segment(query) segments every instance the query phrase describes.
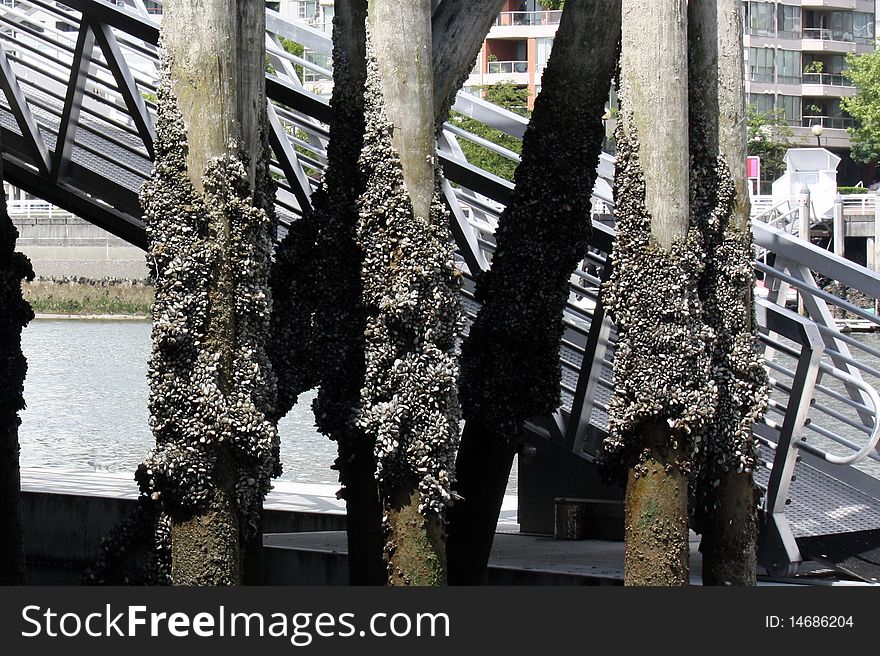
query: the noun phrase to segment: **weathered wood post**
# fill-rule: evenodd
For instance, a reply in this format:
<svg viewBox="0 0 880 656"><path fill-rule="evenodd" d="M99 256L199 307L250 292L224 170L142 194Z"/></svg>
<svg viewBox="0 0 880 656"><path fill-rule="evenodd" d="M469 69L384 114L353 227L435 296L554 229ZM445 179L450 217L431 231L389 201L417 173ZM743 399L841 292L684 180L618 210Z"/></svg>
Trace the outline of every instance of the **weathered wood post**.
<svg viewBox="0 0 880 656"><path fill-rule="evenodd" d="M690 109L693 225L699 230L706 256L699 283L704 319L713 332L712 375L718 393L715 414L701 430L695 460L696 470L692 478L692 528L701 534L703 585L754 585L757 530L757 489L752 478L757 458L752 426L764 408L765 373L757 353L753 298L754 277L747 173L745 167L747 156L741 10L739 0L703 0L689 3Z"/></svg>
<svg viewBox="0 0 880 656"><path fill-rule="evenodd" d="M684 0L662 0L650 3L623 0L620 81L621 112L617 132L618 155L615 186L618 237L613 256L614 269L606 299L620 335L615 357L615 393L609 405L610 433L606 446L606 465L626 476L625 519L625 581L627 585L686 585L689 579L688 552L688 476L693 449L691 436L711 415L715 400L708 353L712 338L702 321L697 279L703 258L698 237L690 232L690 177L688 113L687 5Z"/></svg>
<svg viewBox="0 0 880 656"><path fill-rule="evenodd" d="M366 133L360 162L365 181L358 235L364 250L363 281L367 320L365 334L365 377L360 424L375 444L379 488L385 511L386 549L389 585L443 585L446 581L444 511L450 500L460 413L457 402L455 344L460 325L459 278L452 257L447 214L441 204L436 179L431 20L431 0L398 3L387 0L369 0L368 13L372 57L368 63L365 103Z"/></svg>
<svg viewBox="0 0 880 656"><path fill-rule="evenodd" d="M552 412L559 404L560 377L559 348L571 273L587 252L591 231L591 196L604 134L602 117L616 67L620 30L620 0L596 0L592 2L570 2L565 7L531 120L523 140L523 158L515 173L516 189L499 222L492 266L477 282L476 297L483 305L462 347L461 397L466 423L456 464L462 501L450 508L449 550L450 584L483 584L497 521L524 420Z"/></svg>
<svg viewBox="0 0 880 656"><path fill-rule="evenodd" d="M246 544L260 544L260 512L270 477L279 473L276 427L267 419L275 402L275 379L265 353L269 306L268 269L274 237L273 196L265 144L264 44L265 6L256 0L219 0L207 3L190 0L167 0L162 24L163 76L159 91L159 116L155 171L140 195L147 221L150 258L156 265L156 300L153 307L153 353L149 367L151 424L158 445L137 473L142 489L161 502L171 517L172 578L175 585L239 584L248 568L255 576L260 566L243 564L242 552L259 557L260 548L246 549Z"/></svg>

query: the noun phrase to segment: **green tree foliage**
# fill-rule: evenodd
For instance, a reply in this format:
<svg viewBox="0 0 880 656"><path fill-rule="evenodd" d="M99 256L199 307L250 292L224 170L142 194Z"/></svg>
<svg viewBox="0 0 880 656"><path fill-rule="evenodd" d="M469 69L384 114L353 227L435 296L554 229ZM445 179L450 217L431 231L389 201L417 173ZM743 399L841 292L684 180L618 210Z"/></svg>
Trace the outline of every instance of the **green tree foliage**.
<svg viewBox="0 0 880 656"><path fill-rule="evenodd" d="M880 52L876 51L860 55L847 55L848 68L844 73L859 89L858 95L848 98L841 98L840 107L855 119L855 127L849 129L852 145L851 157L857 162L866 163L880 159Z"/></svg>
<svg viewBox="0 0 880 656"><path fill-rule="evenodd" d="M559 10L563 9L565 4L565 0L539 0L540 5L546 9L551 10Z"/></svg>
<svg viewBox="0 0 880 656"><path fill-rule="evenodd" d="M279 40L282 47L286 52L297 57L304 58L304 45L279 35ZM265 71L271 74L276 74L276 69L272 64L268 52L265 56ZM302 80L303 68L300 64L293 64L296 75Z"/></svg>
<svg viewBox="0 0 880 656"><path fill-rule="evenodd" d="M512 181L517 162L465 139L459 139L459 143L469 162L504 179ZM527 107L528 91L510 82L502 82L494 85L487 85L484 89L486 100L523 116L530 116ZM522 145L520 140L497 130L457 112L451 112L450 121L455 125L493 143L520 154Z"/></svg>
<svg viewBox="0 0 880 656"><path fill-rule="evenodd" d="M786 152L790 145L789 139L793 136L793 132L787 123L782 109L766 112L759 111L754 105L749 105L747 110L748 126L748 155L761 157L762 175L763 180L773 181L782 175L785 169L784 158Z"/></svg>

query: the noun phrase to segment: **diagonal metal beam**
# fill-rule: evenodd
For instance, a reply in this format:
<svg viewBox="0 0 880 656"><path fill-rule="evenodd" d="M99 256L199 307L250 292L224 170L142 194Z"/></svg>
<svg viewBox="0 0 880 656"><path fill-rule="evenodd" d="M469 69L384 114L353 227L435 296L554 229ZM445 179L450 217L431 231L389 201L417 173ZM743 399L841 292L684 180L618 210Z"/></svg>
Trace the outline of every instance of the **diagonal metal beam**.
<svg viewBox="0 0 880 656"><path fill-rule="evenodd" d="M311 208L311 184L300 163L296 152L291 144L271 102L268 102L267 112L270 128L269 138L271 147L275 153L280 166L303 213Z"/></svg>
<svg viewBox="0 0 880 656"><path fill-rule="evenodd" d="M154 157L155 128L145 102L138 88L110 26L90 18L90 25L96 40L103 53L107 63L130 114L151 158Z"/></svg>
<svg viewBox="0 0 880 656"><path fill-rule="evenodd" d="M451 214L450 228L456 244L473 277L488 270L489 264L477 240L474 230L468 222L464 214L454 190L448 180L442 179L442 192Z"/></svg>
<svg viewBox="0 0 880 656"><path fill-rule="evenodd" d="M52 178L56 181L65 179L68 173L76 135L87 79L88 72L92 61L95 39L94 33L87 21L82 20L75 49L67 91L59 128L52 165Z"/></svg>
<svg viewBox="0 0 880 656"><path fill-rule="evenodd" d="M50 162L49 153L33 114L25 99L23 92L13 71L4 49L0 46L0 83L9 103L12 112L25 141L26 147L34 163L43 175L49 175Z"/></svg>

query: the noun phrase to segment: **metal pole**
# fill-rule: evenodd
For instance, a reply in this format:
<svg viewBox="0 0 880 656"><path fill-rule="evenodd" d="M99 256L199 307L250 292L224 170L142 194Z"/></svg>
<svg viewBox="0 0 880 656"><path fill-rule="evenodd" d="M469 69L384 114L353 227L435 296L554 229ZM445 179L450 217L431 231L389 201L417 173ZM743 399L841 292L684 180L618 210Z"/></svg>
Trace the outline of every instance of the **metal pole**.
<svg viewBox="0 0 880 656"><path fill-rule="evenodd" d="M833 213L833 240L834 254L845 258L845 221L844 217L843 200L839 194L835 197Z"/></svg>
<svg viewBox="0 0 880 656"><path fill-rule="evenodd" d="M800 238L808 242L810 241L810 189L804 184L798 196L799 234ZM798 306L800 315L805 316L806 311L804 305L801 292L798 290Z"/></svg>
<svg viewBox="0 0 880 656"><path fill-rule="evenodd" d="M877 246L880 241L880 191L875 197L874 226L873 237L868 238L866 253L867 267L876 273L880 268L880 260L878 256ZM875 299L875 313L880 313L880 299Z"/></svg>

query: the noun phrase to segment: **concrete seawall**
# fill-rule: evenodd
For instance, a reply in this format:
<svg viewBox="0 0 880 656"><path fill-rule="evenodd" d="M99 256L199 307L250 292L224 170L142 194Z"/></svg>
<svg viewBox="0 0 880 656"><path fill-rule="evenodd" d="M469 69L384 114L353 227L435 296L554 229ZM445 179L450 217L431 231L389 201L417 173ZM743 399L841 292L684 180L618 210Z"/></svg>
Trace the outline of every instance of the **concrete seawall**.
<svg viewBox="0 0 880 656"><path fill-rule="evenodd" d="M17 249L30 258L38 277L63 277L110 278L137 280L146 279L148 272L144 251L79 218L43 203L33 201L15 202L9 202L10 215L19 233Z"/></svg>
<svg viewBox="0 0 880 656"><path fill-rule="evenodd" d="M103 537L135 507L138 491L132 475L101 472L88 472L43 468L22 468L22 509L25 526L24 540L29 584L42 585L78 585L81 574L96 560ZM345 531L345 505L335 497L336 486L304 484L279 481L266 499L264 517L264 532L269 533L287 533Z"/></svg>

